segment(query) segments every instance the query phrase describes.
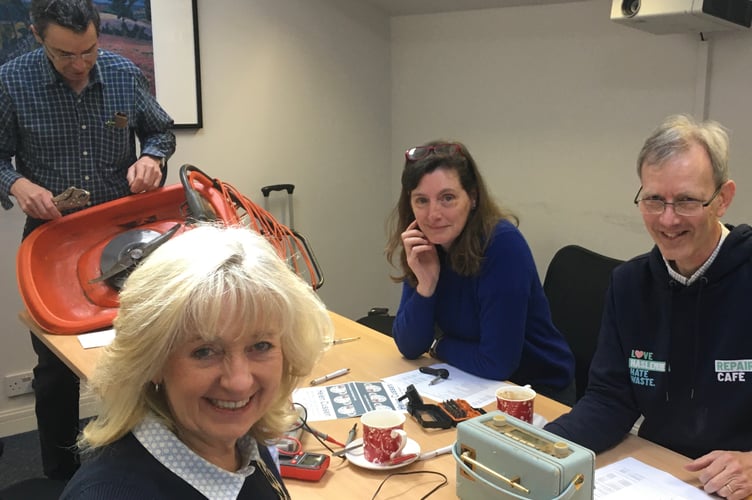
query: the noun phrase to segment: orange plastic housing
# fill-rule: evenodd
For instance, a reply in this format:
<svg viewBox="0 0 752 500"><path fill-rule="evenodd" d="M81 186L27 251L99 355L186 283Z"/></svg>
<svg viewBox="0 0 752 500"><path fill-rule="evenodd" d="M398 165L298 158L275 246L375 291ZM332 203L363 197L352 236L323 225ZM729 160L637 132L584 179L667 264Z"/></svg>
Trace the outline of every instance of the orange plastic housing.
<svg viewBox="0 0 752 500"><path fill-rule="evenodd" d="M149 229L164 233L176 224L185 222L185 196L182 184L175 184L146 193L129 196L80 211L49 222L34 230L20 245L17 256L17 280L21 297L31 318L46 331L55 334L77 334L110 327L119 306L118 292L105 282L90 284L89 281L101 275L100 262L102 251L112 238L126 231L137 229ZM207 185L197 185L196 190L214 206L223 206L220 193ZM228 214L217 214L222 218Z"/></svg>
<svg viewBox="0 0 752 500"><path fill-rule="evenodd" d="M83 210L46 223L33 231L21 244L17 256L17 278L20 294L30 316L43 330L55 334L78 334L110 327L119 306L119 292L105 281L94 283L89 282L102 275L102 252L112 239L127 231L148 230L165 233L178 223L207 220L242 226L265 236L283 259L300 254L305 269L293 258L295 272L310 277L314 290L323 283L323 277L310 250L301 238L227 183L211 178L192 165L183 165L180 172L181 182L146 193L128 196ZM189 224L181 227L177 233L191 228ZM186 189L189 193L190 204L186 198Z"/></svg>

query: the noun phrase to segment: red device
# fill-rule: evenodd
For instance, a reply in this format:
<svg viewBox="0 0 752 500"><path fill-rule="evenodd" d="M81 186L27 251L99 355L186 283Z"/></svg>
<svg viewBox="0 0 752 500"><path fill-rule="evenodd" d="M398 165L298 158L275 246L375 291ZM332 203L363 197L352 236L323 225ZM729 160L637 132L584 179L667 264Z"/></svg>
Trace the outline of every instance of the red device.
<svg viewBox="0 0 752 500"><path fill-rule="evenodd" d="M18 288L26 309L34 322L47 332L54 334L76 334L110 327L119 307L120 279L124 280L148 247L170 237L171 229L175 233L187 230L197 221L217 221L230 225L240 225L265 236L283 259L295 264L294 270L316 289L323 283L323 276L310 249L300 237L228 183L212 178L194 166L185 164L179 169L180 183L144 193L127 196L54 219L34 230L20 245L16 260ZM125 266L126 259L134 266Z"/></svg>
<svg viewBox="0 0 752 500"><path fill-rule="evenodd" d="M298 454L292 455L279 454L280 468L280 473L283 478L291 478L309 481L319 481L328 468L330 463L330 455L302 452Z"/></svg>

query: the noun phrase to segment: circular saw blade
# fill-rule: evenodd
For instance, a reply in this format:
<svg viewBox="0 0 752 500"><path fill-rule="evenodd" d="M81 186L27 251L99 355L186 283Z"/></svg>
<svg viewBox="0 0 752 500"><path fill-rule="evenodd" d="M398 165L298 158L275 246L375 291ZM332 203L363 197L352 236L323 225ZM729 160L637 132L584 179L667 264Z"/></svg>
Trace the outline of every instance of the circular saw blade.
<svg viewBox="0 0 752 500"><path fill-rule="evenodd" d="M161 235L159 232L147 229L136 229L124 232L116 236L106 244L102 252L100 260L100 268L102 275L107 272L120 261L129 257L129 253L134 249L143 247L150 242ZM119 290L133 267L106 280L107 284Z"/></svg>

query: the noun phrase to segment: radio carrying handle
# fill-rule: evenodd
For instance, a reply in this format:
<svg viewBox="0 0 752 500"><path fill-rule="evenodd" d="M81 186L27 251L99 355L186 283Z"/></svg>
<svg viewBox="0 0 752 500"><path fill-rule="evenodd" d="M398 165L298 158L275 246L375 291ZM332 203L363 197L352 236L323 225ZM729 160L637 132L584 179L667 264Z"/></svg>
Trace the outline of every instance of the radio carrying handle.
<svg viewBox="0 0 752 500"><path fill-rule="evenodd" d="M461 453L458 451L459 443L456 443L452 448L452 454L457 464L462 470L466 474L470 477L481 482L493 490L506 496L521 500L529 500L530 496L523 496L501 488L495 484L482 477L466 464L469 464L482 470L488 474L499 479L514 488L515 487L529 493L529 491L518 483L514 482L495 471L469 457L466 452ZM561 494L550 500L567 500L571 498L583 483L584 476L581 474L576 474Z"/></svg>

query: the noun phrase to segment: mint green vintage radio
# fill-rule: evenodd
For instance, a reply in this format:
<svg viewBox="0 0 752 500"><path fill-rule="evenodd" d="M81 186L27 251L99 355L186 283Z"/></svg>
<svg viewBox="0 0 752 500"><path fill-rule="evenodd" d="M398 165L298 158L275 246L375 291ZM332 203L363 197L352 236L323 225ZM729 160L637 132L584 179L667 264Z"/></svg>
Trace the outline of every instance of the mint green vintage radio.
<svg viewBox="0 0 752 500"><path fill-rule="evenodd" d="M457 496L464 500L500 499L507 498L531 500L589 500L593 498L595 454L590 450L499 411L495 411L457 424L457 440L452 450L457 466Z"/></svg>

